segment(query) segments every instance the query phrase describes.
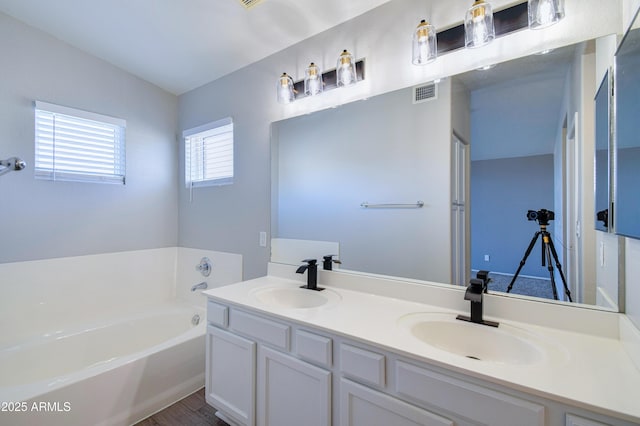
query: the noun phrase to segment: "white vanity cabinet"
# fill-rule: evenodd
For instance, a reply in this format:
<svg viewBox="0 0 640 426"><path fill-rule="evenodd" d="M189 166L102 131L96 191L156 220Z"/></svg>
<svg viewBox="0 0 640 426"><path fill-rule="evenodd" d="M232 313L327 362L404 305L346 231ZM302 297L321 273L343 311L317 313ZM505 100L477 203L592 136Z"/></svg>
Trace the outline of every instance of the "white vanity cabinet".
<svg viewBox="0 0 640 426"><path fill-rule="evenodd" d="M332 422L331 400L332 374L326 367L331 368L331 339L299 329L292 333L292 325L210 301L207 306L208 317L205 395L208 403L222 412L226 419L239 425L250 426L330 426ZM291 336L295 337L295 349L291 350Z"/></svg>
<svg viewBox="0 0 640 426"><path fill-rule="evenodd" d="M206 400L234 423L247 426L471 426L629 426L634 424L510 388L429 364L425 361L390 349L358 340L357 336L345 336L314 328L307 323L274 316L250 308L223 305L219 300L208 300Z"/></svg>

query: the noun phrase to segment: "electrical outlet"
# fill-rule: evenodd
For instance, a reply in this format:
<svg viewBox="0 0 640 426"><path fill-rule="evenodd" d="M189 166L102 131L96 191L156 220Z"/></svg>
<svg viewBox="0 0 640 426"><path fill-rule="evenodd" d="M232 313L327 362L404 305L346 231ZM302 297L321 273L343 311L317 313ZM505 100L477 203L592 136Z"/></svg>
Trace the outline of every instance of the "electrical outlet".
<svg viewBox="0 0 640 426"><path fill-rule="evenodd" d="M484 256L484 260L485 262L489 262L490 260L490 255L486 254Z"/></svg>
<svg viewBox="0 0 640 426"><path fill-rule="evenodd" d="M263 231L262 230L259 234L259 243L260 247L266 247L267 243L267 233Z"/></svg>

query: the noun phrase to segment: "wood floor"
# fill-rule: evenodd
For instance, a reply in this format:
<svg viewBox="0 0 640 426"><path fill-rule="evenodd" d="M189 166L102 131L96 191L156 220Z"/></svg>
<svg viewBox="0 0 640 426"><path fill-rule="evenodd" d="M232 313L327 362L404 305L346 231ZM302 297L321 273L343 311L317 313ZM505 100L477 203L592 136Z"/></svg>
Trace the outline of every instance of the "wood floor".
<svg viewBox="0 0 640 426"><path fill-rule="evenodd" d="M228 426L226 423L219 419L214 414L216 410L205 402L204 388L194 393L135 425L136 426Z"/></svg>

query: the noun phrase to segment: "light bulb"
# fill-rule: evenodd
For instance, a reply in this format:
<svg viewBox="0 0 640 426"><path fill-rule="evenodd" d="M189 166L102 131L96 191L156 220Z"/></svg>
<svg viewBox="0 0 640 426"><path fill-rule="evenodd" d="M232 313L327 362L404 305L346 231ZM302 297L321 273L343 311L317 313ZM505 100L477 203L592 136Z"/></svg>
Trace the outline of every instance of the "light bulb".
<svg viewBox="0 0 640 426"><path fill-rule="evenodd" d="M564 13L563 0L528 0L528 10L529 28L534 29L541 29L552 25L564 18Z"/></svg>
<svg viewBox="0 0 640 426"><path fill-rule="evenodd" d="M304 85L305 95L309 96L313 96L318 94L322 92L323 90L322 74L320 72L319 67L312 62L309 66L305 71L305 76Z"/></svg>
<svg viewBox="0 0 640 426"><path fill-rule="evenodd" d="M353 84L357 81L355 65L353 61L352 55L345 49L339 57L337 63L336 71L337 87L343 87L348 86Z"/></svg>
<svg viewBox="0 0 640 426"><path fill-rule="evenodd" d="M413 39L413 52L412 63L416 65L423 65L434 61L437 57L437 49L436 32L434 27L424 20L422 20L414 32Z"/></svg>
<svg viewBox="0 0 640 426"><path fill-rule="evenodd" d="M466 47L471 48L479 47L490 43L495 37L495 32L492 9L491 5L483 0L476 0L472 7L468 10L465 16L465 43Z"/></svg>
<svg viewBox="0 0 640 426"><path fill-rule="evenodd" d="M287 104L293 101L295 98L293 86L293 81L290 76L284 73L278 78L277 89L277 101L283 104Z"/></svg>

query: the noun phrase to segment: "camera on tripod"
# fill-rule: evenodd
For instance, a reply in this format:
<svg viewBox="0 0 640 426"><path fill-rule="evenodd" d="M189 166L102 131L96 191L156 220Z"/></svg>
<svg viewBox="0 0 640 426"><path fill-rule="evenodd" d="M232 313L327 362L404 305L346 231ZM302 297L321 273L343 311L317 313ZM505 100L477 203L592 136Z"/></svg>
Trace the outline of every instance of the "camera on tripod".
<svg viewBox="0 0 640 426"><path fill-rule="evenodd" d="M608 209L607 209L597 212L597 220L603 222L604 227L608 227Z"/></svg>
<svg viewBox="0 0 640 426"><path fill-rule="evenodd" d="M546 209L541 209L537 211L533 210L528 210L527 215L527 219L530 221L538 221L542 225L547 225L550 220L554 220L555 215L554 212Z"/></svg>
<svg viewBox="0 0 640 426"><path fill-rule="evenodd" d="M558 296L556 287L553 267L552 262L552 257L554 261L563 284L565 293L569 302L572 302L570 291L567 285L565 277L556 251L550 234L547 230L548 221L553 220L555 216L554 212L546 209L541 209L537 211L528 209L527 216L528 221L538 221L541 229L535 233L512 279L507 288L506 292L509 293L512 289L515 282L520 272L532 250L538 238L542 236L542 267L546 266L549 272L552 291L554 299L558 301Z"/></svg>

